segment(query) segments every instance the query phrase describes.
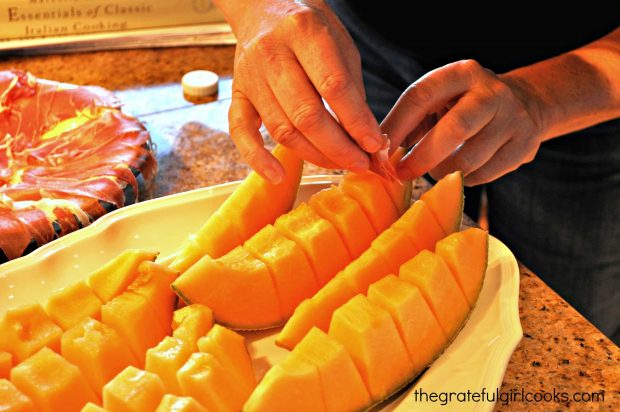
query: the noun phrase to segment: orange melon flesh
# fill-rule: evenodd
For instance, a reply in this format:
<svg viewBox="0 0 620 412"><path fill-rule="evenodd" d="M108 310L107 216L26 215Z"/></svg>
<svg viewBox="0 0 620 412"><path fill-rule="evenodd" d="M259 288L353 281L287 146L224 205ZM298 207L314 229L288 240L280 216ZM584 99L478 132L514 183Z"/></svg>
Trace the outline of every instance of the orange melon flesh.
<svg viewBox="0 0 620 412"><path fill-rule="evenodd" d="M400 231L406 235L414 246L418 251L425 250L433 251L436 243L445 236L444 231L439 223L435 218L431 210L424 201L419 200L414 203L396 223L391 228Z"/></svg>
<svg viewBox="0 0 620 412"><path fill-rule="evenodd" d="M275 222L275 226L283 235L296 242L304 250L313 269L318 285L322 286L335 276L338 271L344 268L351 259L351 257L335 227L328 221L322 218L305 203L302 203L292 211L279 217Z"/></svg>
<svg viewBox="0 0 620 412"><path fill-rule="evenodd" d="M39 350L44 347L48 347L57 352L60 352L60 340L62 333L62 329L54 323L39 304L33 304L7 310L5 314L0 321L0 350L8 352L12 355L15 364L20 363Z"/></svg>
<svg viewBox="0 0 620 412"><path fill-rule="evenodd" d="M14 367L11 371L11 381L16 387L33 401L38 411L44 412L61 411L65 412L78 411L88 402L99 403L96 395L88 385L82 373L77 367L66 360L60 355L48 348L43 348L26 360Z"/></svg>
<svg viewBox="0 0 620 412"><path fill-rule="evenodd" d="M129 366L120 373L104 386L103 391L103 407L111 412L131 412L154 411L158 406L165 393L165 387L158 375L147 371L141 370L132 366Z"/></svg>
<svg viewBox="0 0 620 412"><path fill-rule="evenodd" d="M8 379L10 375L10 370L12 366L12 357L11 353L3 351L0 351L0 379Z"/></svg>
<svg viewBox="0 0 620 412"><path fill-rule="evenodd" d="M223 363L213 355L208 353L193 353L183 367L177 373L177 378L180 384L183 395L192 397L208 410L217 411L239 411L249 395L249 391L238 384L231 373Z"/></svg>
<svg viewBox="0 0 620 412"><path fill-rule="evenodd" d="M207 306L200 304L192 304L176 310L173 315L172 325L173 331L173 337L180 339L186 342L192 353L197 351L197 341L211 330L214 324L213 317L213 312Z"/></svg>
<svg viewBox="0 0 620 412"><path fill-rule="evenodd" d="M318 369L325 406L328 412L363 410L372 402L367 389L351 357L343 345L317 328L312 328L295 348L294 352L302 358L315 365Z"/></svg>
<svg viewBox="0 0 620 412"><path fill-rule="evenodd" d="M281 411L312 412L321 412L326 410L323 398L320 376L318 368L310 362L291 352L282 362L275 365L269 370L243 407L243 412Z"/></svg>
<svg viewBox="0 0 620 412"><path fill-rule="evenodd" d="M81 410L81 412L105 412L107 411L103 408L95 404L88 402Z"/></svg>
<svg viewBox="0 0 620 412"><path fill-rule="evenodd" d="M282 165L286 173L285 177L279 184L275 185L270 183L255 172L251 172L246 178L224 202L191 239L187 241L171 265L173 269L183 272L205 255L215 258L222 256L241 244L264 226L273 223L278 216L289 211L293 205L299 185L303 164L303 160L298 157L290 150L278 144L272 153Z"/></svg>
<svg viewBox="0 0 620 412"><path fill-rule="evenodd" d="M458 283L470 306L473 307L477 299L483 283L483 279L486 269L488 257L488 233L481 229L475 228L471 228L464 231L452 234L443 239L436 244L435 253L444 259Z"/></svg>
<svg viewBox="0 0 620 412"><path fill-rule="evenodd" d="M382 177L381 181L397 209L400 217L409 207L411 201L412 187L412 181L408 180L404 182L398 181L390 181ZM404 148L399 146L394 152L390 158L390 162L396 167L406 152Z"/></svg>
<svg viewBox="0 0 620 412"><path fill-rule="evenodd" d="M137 276L140 263L144 261L154 261L157 256L157 252L147 250L131 249L127 249L101 267L90 275L87 280L88 285L104 304L116 296L123 292L133 281Z"/></svg>
<svg viewBox="0 0 620 412"><path fill-rule="evenodd" d="M443 230L445 235L458 231L460 228L464 204L463 189L463 177L462 172L457 171L445 176L440 180L428 191L422 195L420 199L427 203Z"/></svg>
<svg viewBox="0 0 620 412"><path fill-rule="evenodd" d="M399 274L400 278L418 287L434 314L445 333L449 337L455 336L469 313L469 306L457 283L443 259L432 252L424 250L401 267Z"/></svg>
<svg viewBox="0 0 620 412"><path fill-rule="evenodd" d="M126 343L138 361L138 366L143 367L145 360L145 353L147 349L156 345L167 333L161 325L156 313L152 310L152 306L144 296L130 292L126 292L109 301L109 302L102 306L101 313L102 322L107 325L116 330Z"/></svg>
<svg viewBox="0 0 620 412"><path fill-rule="evenodd" d="M376 257L369 258L374 264L376 272L375 281L388 273L397 273L402 264L417 254L419 250L409 239L405 234L398 230L391 227L382 232L372 243L371 249L376 252L387 262L387 266L379 266L379 259ZM364 291L370 283L366 283Z"/></svg>
<svg viewBox="0 0 620 412"><path fill-rule="evenodd" d="M382 182L383 178L373 173L369 172L367 173L350 173L345 175L339 185L340 189L346 194L356 200L364 211L377 233L380 233L398 219L399 213L390 196L386 190Z"/></svg>
<svg viewBox="0 0 620 412"><path fill-rule="evenodd" d="M164 385L166 393L181 395L181 390L175 374L183 366L192 353L192 349L186 341L176 338L167 335L158 345L147 350L146 355L145 370L157 374L160 378Z"/></svg>
<svg viewBox="0 0 620 412"><path fill-rule="evenodd" d="M339 233L345 244L351 257L355 258L362 254L370 245L372 241L377 235L377 233L369 221L366 215L356 201L342 192L337 186L333 186L328 189L323 190L316 193L309 199L308 204L318 215L332 223Z"/></svg>
<svg viewBox="0 0 620 412"><path fill-rule="evenodd" d="M177 293L187 304L198 303L204 304L213 310L214 318L218 323L224 324L236 329L258 329L271 327L283 323L283 317L279 309L277 294L268 269L264 263L250 255L248 251L241 247L237 247L227 254L216 260L207 255L175 280L173 287Z"/></svg>
<svg viewBox="0 0 620 412"><path fill-rule="evenodd" d="M115 330L95 319L87 318L79 324L68 330L62 335L61 354L65 359L80 368L91 388L99 395L105 384L120 372L128 365L138 365L138 361L129 348L124 340Z"/></svg>
<svg viewBox="0 0 620 412"><path fill-rule="evenodd" d="M246 346L244 337L231 330L219 325L214 325L207 335L199 339L197 344L200 352L210 353L222 362L235 376L236 380L251 392L256 386L256 379L251 359Z"/></svg>
<svg viewBox="0 0 620 412"><path fill-rule="evenodd" d="M153 262L146 261L141 263L138 269L138 274L134 281L128 286L127 290L142 296L147 300L165 332L167 334L171 333L172 314L176 303L176 295L170 287L171 283L175 280L178 274L177 272L169 268Z"/></svg>
<svg viewBox="0 0 620 412"><path fill-rule="evenodd" d="M207 410L194 399L190 397L183 397L177 396L170 394L166 394L162 399L160 403L155 412L207 412Z"/></svg>
<svg viewBox="0 0 620 412"><path fill-rule="evenodd" d="M0 379L0 411L21 412L36 412L34 403L24 394L20 391L9 381L5 379Z"/></svg>
<svg viewBox="0 0 620 412"><path fill-rule="evenodd" d="M396 276L391 274L380 280L369 287L367 296L370 301L388 311L392 317L398 329L401 338L404 343L413 365L414 374L418 374L448 345L448 339L418 288Z"/></svg>
<svg viewBox="0 0 620 412"><path fill-rule="evenodd" d="M357 259L353 261L343 270L342 275L349 282L354 285L354 288L348 288L349 293L342 296L334 310L358 293L366 293L368 286L391 272L391 265L387 259L375 248L372 247L366 251ZM319 300L322 291L316 295Z"/></svg>
<svg viewBox="0 0 620 412"><path fill-rule="evenodd" d="M69 329L87 317L98 319L100 318L101 301L88 285L83 280L66 287L52 294L48 299L45 305L45 310L52 320L64 330Z"/></svg>
<svg viewBox="0 0 620 412"><path fill-rule="evenodd" d="M378 401L383 399L389 394L404 384L410 378L413 367L401 338L389 312L373 304L364 295L357 295L335 311L333 315L329 330L329 336L340 342L347 350L351 356L373 400Z"/></svg>
<svg viewBox="0 0 620 412"><path fill-rule="evenodd" d="M312 268L303 250L298 244L284 236L271 225L267 225L246 242L243 246L255 257L265 263L269 270L277 293L281 312L285 318L289 318L299 303L304 299L314 294L319 288Z"/></svg>

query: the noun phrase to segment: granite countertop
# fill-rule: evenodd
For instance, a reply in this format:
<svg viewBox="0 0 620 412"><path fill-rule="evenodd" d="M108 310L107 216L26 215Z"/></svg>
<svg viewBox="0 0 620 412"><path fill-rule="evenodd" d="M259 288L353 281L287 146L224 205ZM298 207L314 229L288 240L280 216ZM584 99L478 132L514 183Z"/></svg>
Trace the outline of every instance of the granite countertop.
<svg viewBox="0 0 620 412"><path fill-rule="evenodd" d="M62 55L4 58L0 62L0 69L17 68L28 70L40 77L79 84L96 84L115 91L125 103L125 110L146 123L158 148L159 174L154 186L155 197L243 178L249 172L227 135L227 113L229 102L234 46L112 51ZM495 411L620 410L620 349L528 269L520 265L519 311L524 334L509 363L501 390L507 395L523 392L532 393L543 392L590 393L605 391L604 402L532 402L514 401L504 405L498 401ZM208 69L221 75L219 95L211 103L196 105L184 100L179 82L183 73L197 69ZM304 174L340 173L307 165Z"/></svg>

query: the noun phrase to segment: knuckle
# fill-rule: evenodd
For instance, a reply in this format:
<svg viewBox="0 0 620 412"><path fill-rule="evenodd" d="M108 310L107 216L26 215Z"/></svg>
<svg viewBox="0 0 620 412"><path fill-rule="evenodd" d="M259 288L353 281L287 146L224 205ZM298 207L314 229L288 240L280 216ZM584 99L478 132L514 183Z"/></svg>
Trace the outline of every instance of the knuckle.
<svg viewBox="0 0 620 412"><path fill-rule="evenodd" d="M352 85L352 77L345 73L332 73L332 74L325 76L320 82L318 86L318 90L321 95L328 100L333 99L337 99L341 97L349 90Z"/></svg>
<svg viewBox="0 0 620 412"><path fill-rule="evenodd" d="M304 104L295 109L291 117L291 121L296 128L302 131L310 131L314 129L319 126L322 120L321 108L316 106L313 104Z"/></svg>
<svg viewBox="0 0 620 412"><path fill-rule="evenodd" d="M274 140L283 145L288 146L292 144L299 136L297 129L291 124L287 122L283 122L276 126L271 134Z"/></svg>
<svg viewBox="0 0 620 412"><path fill-rule="evenodd" d="M317 23L317 10L309 7L302 7L297 9L293 12L288 14L285 20L285 27L293 33L306 32Z"/></svg>
<svg viewBox="0 0 620 412"><path fill-rule="evenodd" d="M406 99L408 103L409 103L415 107L423 108L427 108L430 103L432 102L433 96L431 89L423 82L417 82L410 85L405 91L402 95L403 99Z"/></svg>
<svg viewBox="0 0 620 412"><path fill-rule="evenodd" d="M472 59L465 59L458 62L457 61L458 66L464 70L468 72L476 72L482 69L482 66L476 60Z"/></svg>

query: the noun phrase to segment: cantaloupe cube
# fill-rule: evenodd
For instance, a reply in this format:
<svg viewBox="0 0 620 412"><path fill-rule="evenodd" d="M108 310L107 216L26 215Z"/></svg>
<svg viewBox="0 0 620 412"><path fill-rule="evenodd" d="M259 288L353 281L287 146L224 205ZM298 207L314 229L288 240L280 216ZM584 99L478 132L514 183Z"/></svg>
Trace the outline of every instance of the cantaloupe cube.
<svg viewBox="0 0 620 412"><path fill-rule="evenodd" d="M312 328L295 348L294 352L302 358L315 365L318 369L325 406L328 412L363 410L370 405L371 399L367 389L350 355L343 345L317 328Z"/></svg>
<svg viewBox="0 0 620 412"><path fill-rule="evenodd" d="M35 406L31 399L29 398L15 387L11 382L5 379L0 379L0 410L8 412L36 412Z"/></svg>
<svg viewBox="0 0 620 412"><path fill-rule="evenodd" d="M207 412L207 410L194 399L190 397L183 397L177 396L170 394L166 394L163 398L155 412Z"/></svg>
<svg viewBox="0 0 620 412"><path fill-rule="evenodd" d="M105 409L100 406L89 402L81 409L81 412L106 412L106 409Z"/></svg>
<svg viewBox="0 0 620 412"><path fill-rule="evenodd" d="M186 304L201 303L212 309L216 321L236 329L256 329L272 327L282 323L283 319L279 309L277 294L267 266L261 261L255 258L243 247L237 247L227 254L216 260L206 255L173 282L173 287Z"/></svg>
<svg viewBox="0 0 620 412"><path fill-rule="evenodd" d="M318 215L332 223L339 233L345 244L351 257L355 258L362 254L369 247L371 242L377 235L377 233L364 212L356 201L347 195L335 185L327 189L323 190L316 193L309 198L308 204Z"/></svg>
<svg viewBox="0 0 620 412"><path fill-rule="evenodd" d="M390 227L383 232L372 242L371 249L379 253L384 260L388 263L388 267L383 269L383 274L387 269L389 273L397 273L401 265L417 254L419 250L406 235L397 229ZM377 265L377 258L373 258L373 259Z"/></svg>
<svg viewBox="0 0 620 412"><path fill-rule="evenodd" d="M278 411L315 412L327 411L323 400L320 376L317 367L308 361L292 353L281 362L275 365L269 370L243 407L244 412Z"/></svg>
<svg viewBox="0 0 620 412"><path fill-rule="evenodd" d="M248 394L253 390L256 385L256 379L251 359L246 346L244 337L231 330L219 325L214 325L207 335L198 340L198 347L201 352L210 353L222 362L235 376L238 382L248 389Z"/></svg>
<svg viewBox="0 0 620 412"><path fill-rule="evenodd" d="M158 406L165 393L164 385L158 375L129 366L104 386L103 391L103 407L111 412L133 412L154 411Z"/></svg>
<svg viewBox="0 0 620 412"><path fill-rule="evenodd" d="M267 225L244 243L244 247L255 257L264 262L269 269L277 292L281 312L285 318L289 318L299 303L304 299L314 294L319 288L312 268L302 248L293 241L283 235L271 225Z"/></svg>
<svg viewBox="0 0 620 412"><path fill-rule="evenodd" d="M448 343L447 337L418 288L394 275L389 275L369 287L367 296L370 301L388 311L391 315L408 352L413 365L415 375L420 372L439 355Z"/></svg>
<svg viewBox="0 0 620 412"><path fill-rule="evenodd" d="M101 301L88 285L84 281L80 281L57 291L50 296L45 305L45 310L52 319L57 324L64 330L69 329L84 319L88 317L96 319L100 318Z"/></svg>
<svg viewBox="0 0 620 412"><path fill-rule="evenodd" d="M10 375L10 370L12 366L13 362L12 361L12 354L8 352L4 351L0 351L0 379L8 379Z"/></svg>
<svg viewBox="0 0 620 412"><path fill-rule="evenodd" d="M197 351L197 341L213 328L213 313L209 307L201 304L192 304L179 309L174 312L172 322L173 336L186 342L192 353Z"/></svg>
<svg viewBox="0 0 620 412"><path fill-rule="evenodd" d="M418 251L425 250L433 251L437 241L441 240L445 235L443 230L439 223L435 218L427 204L423 200L418 200L413 204L393 226L393 228L402 232L407 236Z"/></svg>
<svg viewBox="0 0 620 412"><path fill-rule="evenodd" d="M343 192L358 202L366 214L369 220L378 234L387 228L398 219L399 213L379 176L373 173L348 173L343 178L339 185Z"/></svg>
<svg viewBox="0 0 620 412"><path fill-rule="evenodd" d="M16 366L11 371L11 381L16 387L33 401L38 411L44 412L48 411L53 412L59 411L68 412L81 410L82 406L88 402L98 403L98 398L88 384L78 367L70 363L60 355L48 348L44 348Z"/></svg>
<svg viewBox="0 0 620 412"><path fill-rule="evenodd" d="M147 350L146 355L145 370L157 374L161 379L165 387L167 393L180 395L181 391L176 376L177 371L183 366L192 353L192 348L186 341L176 338L167 335L158 345L153 348Z"/></svg>
<svg viewBox="0 0 620 412"><path fill-rule="evenodd" d="M138 274L134 281L128 286L127 290L143 296L148 300L160 323L166 334L171 334L171 326L172 316L176 303L176 295L170 286L174 281L179 273L165 266L149 261L143 261L138 268Z"/></svg>
<svg viewBox="0 0 620 412"><path fill-rule="evenodd" d="M60 340L62 333L62 329L52 321L39 304L33 304L7 310L5 314L0 321L0 350L11 353L15 364L20 363L42 348L46 346L59 353L60 349Z"/></svg>
<svg viewBox="0 0 620 412"><path fill-rule="evenodd" d="M217 359L214 355L207 353L193 353L186 363L177 373L177 378L180 384L183 395L192 397L208 410L219 411L240 411L247 398L247 391L239 385L234 376L221 361Z"/></svg>
<svg viewBox="0 0 620 412"><path fill-rule="evenodd" d="M470 308L474 306L482 286L488 258L488 233L481 229L475 228L471 228L464 231L455 233L448 236L437 243L435 250L436 254L442 257L447 264L468 301Z"/></svg>
<svg viewBox="0 0 620 412"><path fill-rule="evenodd" d="M459 230L461 223L464 203L463 190L463 177L462 172L457 171L445 176L440 180L428 191L422 195L420 199L426 202L437 220L443 229L445 236Z"/></svg>
<svg viewBox="0 0 620 412"><path fill-rule="evenodd" d="M314 270L317 283L321 286L325 284L352 259L340 236L332 223L321 217L315 212L306 203L302 203L292 211L279 217L275 222L275 226L282 234L296 242L305 251L311 265Z"/></svg>
<svg viewBox="0 0 620 412"><path fill-rule="evenodd" d="M150 304L144 296L131 292L124 292L111 300L102 306L101 313L102 322L115 330L123 339L129 347L136 358L140 367L144 366L146 350L156 345L166 334Z"/></svg>
<svg viewBox="0 0 620 412"><path fill-rule="evenodd" d="M461 327L469 312L469 306L462 292L444 260L432 252L425 250L400 267L399 277L404 280L413 284L419 288L449 340L453 338Z"/></svg>
<svg viewBox="0 0 620 412"><path fill-rule="evenodd" d="M141 262L146 261L154 261L158 253L154 251L134 249L127 249L88 276L87 283L103 303L106 303L116 296L123 292L136 277L138 273L138 268Z"/></svg>
<svg viewBox="0 0 620 412"><path fill-rule="evenodd" d="M341 343L349 352L359 371L373 400L379 401L406 383L413 373L413 366L393 320L389 312L371 303L364 295L357 295L335 311L333 315L329 330L329 335Z"/></svg>
<svg viewBox="0 0 620 412"><path fill-rule="evenodd" d="M106 383L129 365L138 365L137 358L133 354L122 337L112 328L94 319L88 318L65 332L62 337L61 350L62 356L73 364L79 367L93 390L98 394Z"/></svg>

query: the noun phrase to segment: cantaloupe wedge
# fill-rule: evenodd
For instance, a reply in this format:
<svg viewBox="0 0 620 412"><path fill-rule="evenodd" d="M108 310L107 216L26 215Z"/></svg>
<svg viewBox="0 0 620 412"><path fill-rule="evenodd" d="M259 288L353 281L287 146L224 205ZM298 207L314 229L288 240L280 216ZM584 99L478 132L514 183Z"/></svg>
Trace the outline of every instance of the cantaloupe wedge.
<svg viewBox="0 0 620 412"><path fill-rule="evenodd" d="M20 363L44 347L48 347L57 352L60 352L60 340L62 333L62 329L54 323L39 304L33 304L7 310L5 314L0 321L0 349L11 354L15 364Z"/></svg>
<svg viewBox="0 0 620 412"><path fill-rule="evenodd" d="M177 396L170 394L166 394L162 399L160 403L155 412L207 412L207 410L194 399L190 397L183 397Z"/></svg>
<svg viewBox="0 0 620 412"><path fill-rule="evenodd" d="M134 249L127 249L98 269L89 276L87 280L88 285L104 304L124 291L131 284L138 274L139 265L144 261L154 261L158 253L154 251Z"/></svg>
<svg viewBox="0 0 620 412"><path fill-rule="evenodd" d="M436 242L444 237L445 233L439 223L435 218L429 206L422 200L417 200L406 212L392 227L392 228L401 232L407 236L417 251L426 250L433 251ZM461 212L453 211L456 213L463 213Z"/></svg>
<svg viewBox="0 0 620 412"><path fill-rule="evenodd" d="M437 319L442 328L447 336L454 336L469 313L469 306L461 290L446 264L441 257L425 249L412 259L401 266L399 274L400 278L418 287Z"/></svg>
<svg viewBox="0 0 620 412"><path fill-rule="evenodd" d="M244 247L256 258L264 262L270 271L277 294L281 312L285 318L289 318L299 303L304 299L314 294L319 288L313 270L303 249L293 241L283 235L271 225L267 225L244 243Z"/></svg>
<svg viewBox="0 0 620 412"><path fill-rule="evenodd" d="M45 306L45 310L55 323L59 325L64 330L69 329L84 319L88 317L96 319L100 318L101 301L88 285L84 281L80 281L54 292L47 300Z"/></svg>
<svg viewBox="0 0 620 412"><path fill-rule="evenodd" d="M213 310L215 320L234 329L258 329L271 327L283 323L283 317L280 312L278 298L269 270L265 264L251 255L245 248L239 246L217 260L207 255L176 279L172 286L177 293L187 304L198 303L204 304Z"/></svg>
<svg viewBox="0 0 620 412"><path fill-rule="evenodd" d="M463 177L462 172L457 171L445 176L436 183L433 188L422 195L420 199L426 202L443 229L445 236L460 229L464 204L463 189ZM456 209L460 213L453 213Z"/></svg>
<svg viewBox="0 0 620 412"><path fill-rule="evenodd" d="M192 348L186 341L176 338L167 335L158 345L147 350L146 355L145 370L157 374L164 385L166 393L181 395L181 390L175 374L182 367L192 354Z"/></svg>
<svg viewBox="0 0 620 412"><path fill-rule="evenodd" d="M31 399L29 398L15 387L11 382L5 379L0 379L0 410L9 412L36 412L35 406Z"/></svg>
<svg viewBox="0 0 620 412"><path fill-rule="evenodd" d="M466 298L470 306L473 307L477 299L483 283L483 279L486 269L488 257L488 233L481 229L475 228L471 228L464 231L455 233L448 236L437 243L435 249L436 254L441 257L447 264L458 283Z"/></svg>
<svg viewBox="0 0 620 412"><path fill-rule="evenodd" d="M382 182L397 209L400 217L409 207L411 202L412 188L412 181L408 180L404 182L400 181L391 181L382 177ZM405 148L398 146L390 158L392 165L396 167L406 152Z"/></svg>
<svg viewBox="0 0 620 412"><path fill-rule="evenodd" d="M48 348L44 348L16 366L11 371L11 382L22 392L32 400L38 411L44 412L67 411L80 411L83 405L88 402L99 403L98 398L88 384L78 367L70 363L61 356Z"/></svg>
<svg viewBox="0 0 620 412"><path fill-rule="evenodd" d="M81 409L81 412L107 412L106 409L105 409L100 406L93 403L89 402Z"/></svg>
<svg viewBox="0 0 620 412"><path fill-rule="evenodd" d="M214 324L213 317L213 313L209 307L201 304L192 304L179 309L174 312L172 321L173 337L180 339L186 342L192 353L197 351L197 341L211 330Z"/></svg>
<svg viewBox="0 0 620 412"><path fill-rule="evenodd" d="M255 172L251 172L246 178L199 230L196 234L187 241L171 265L172 268L182 273L199 260L203 255L208 255L214 258L218 258L238 246L267 224L273 223L278 216L289 211L293 204L296 196L301 176L303 161L291 151L283 146L278 145L272 153L284 168L286 175L282 182L276 185L270 183Z"/></svg>
<svg viewBox="0 0 620 412"><path fill-rule="evenodd" d="M62 356L82 371L86 380L95 393L100 394L104 385L128 365L138 366L138 361L122 338L115 330L95 319L88 318L65 332L62 337L61 350Z"/></svg>
<svg viewBox="0 0 620 412"><path fill-rule="evenodd" d="M364 295L357 295L335 311L330 324L329 335L338 341L347 349L360 373L373 400L377 401L382 400L390 393L407 382L413 370L413 366L396 326L389 312L371 303Z"/></svg>
<svg viewBox="0 0 620 412"><path fill-rule="evenodd" d="M12 354L8 352L4 351L0 351L0 379L8 379L10 375L10 370L12 367L13 362L12 359Z"/></svg>
<svg viewBox="0 0 620 412"><path fill-rule="evenodd" d="M342 192L337 186L331 186L330 188L317 192L308 200L308 204L318 215L332 223L339 233L345 244L351 257L355 258L362 254L368 247L377 234L358 202Z"/></svg>
<svg viewBox="0 0 620 412"><path fill-rule="evenodd" d="M111 412L131 412L154 411L158 406L165 393L164 385L158 375L130 366L120 373L104 386L103 391L103 407Z"/></svg>
<svg viewBox="0 0 620 412"><path fill-rule="evenodd" d="M268 371L259 385L254 391L243 407L243 412L281 411L312 412L322 412L326 411L325 405L322 394L321 380L318 368L310 362L291 353L281 362L277 364Z"/></svg>
<svg viewBox="0 0 620 412"><path fill-rule="evenodd" d="M279 217L275 223L276 229L285 236L294 241L304 250L314 271L317 282L320 287L326 283L350 262L351 257L342 239L332 223L321 217L305 203L302 203L292 211Z"/></svg>
<svg viewBox="0 0 620 412"><path fill-rule="evenodd" d="M390 226L372 242L371 249L373 252L378 253L388 265L381 268L377 267L374 281L377 280L377 275L385 276L388 273L397 273L400 265L408 260L417 254L419 250L404 233ZM381 259L369 255L368 260L373 261L376 266ZM367 288L368 283L366 283L364 290Z"/></svg>

